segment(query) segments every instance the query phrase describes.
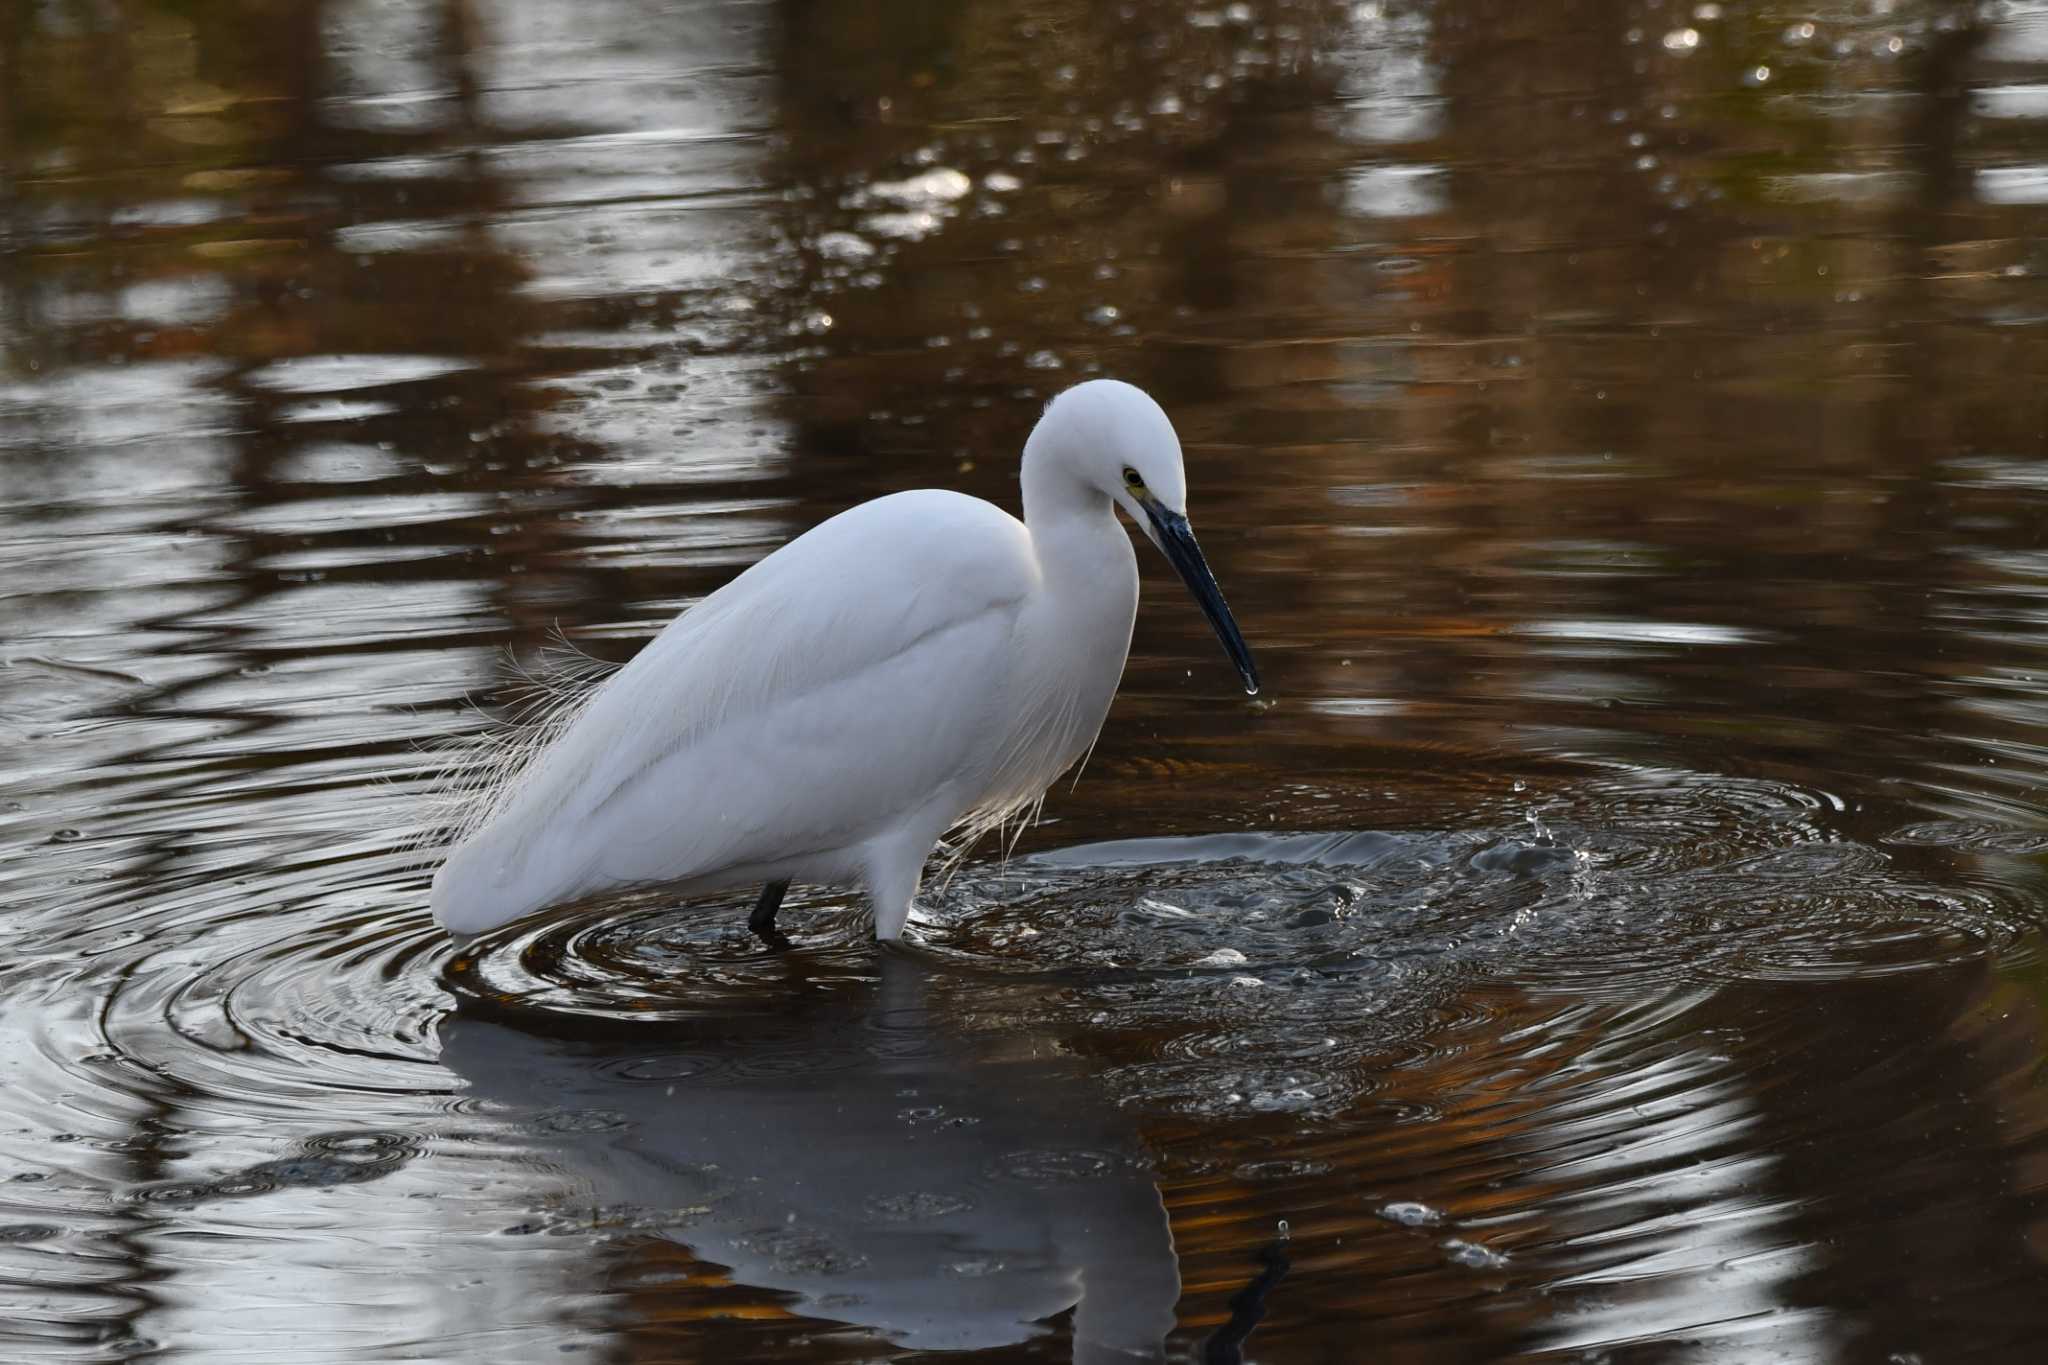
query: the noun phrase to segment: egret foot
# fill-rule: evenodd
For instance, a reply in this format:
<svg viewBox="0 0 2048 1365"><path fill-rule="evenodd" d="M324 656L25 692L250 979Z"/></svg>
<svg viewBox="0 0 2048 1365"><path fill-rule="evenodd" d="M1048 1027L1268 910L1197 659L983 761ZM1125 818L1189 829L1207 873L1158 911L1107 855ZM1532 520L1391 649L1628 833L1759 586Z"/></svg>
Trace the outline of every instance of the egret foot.
<svg viewBox="0 0 2048 1365"><path fill-rule="evenodd" d="M749 919L749 929L771 947L784 950L792 945L790 939L778 929L775 921L782 901L790 885L790 878L766 884Z"/></svg>

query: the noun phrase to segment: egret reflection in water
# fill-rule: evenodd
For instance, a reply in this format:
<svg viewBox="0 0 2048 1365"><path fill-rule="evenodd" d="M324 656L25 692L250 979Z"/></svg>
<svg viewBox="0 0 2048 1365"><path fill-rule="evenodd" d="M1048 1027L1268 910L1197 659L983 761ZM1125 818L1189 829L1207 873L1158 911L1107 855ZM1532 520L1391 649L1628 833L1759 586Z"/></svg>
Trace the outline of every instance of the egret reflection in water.
<svg viewBox="0 0 2048 1365"><path fill-rule="evenodd" d="M1158 1360L1181 1291L1174 1248L1161 1198L1134 1134L1079 1068L1036 1034L977 1040L929 1009L929 968L887 953L878 980L839 979L837 989L767 1002L713 1019L643 1029L648 1041L567 1041L460 1014L443 1023L441 1061L571 1179L563 1208L601 1207L686 1245L697 1258L729 1267L732 1280L789 1294L795 1313L872 1329L905 1348L964 1351L1019 1343L1049 1330L1047 1322L1070 1309L1075 1361Z"/></svg>

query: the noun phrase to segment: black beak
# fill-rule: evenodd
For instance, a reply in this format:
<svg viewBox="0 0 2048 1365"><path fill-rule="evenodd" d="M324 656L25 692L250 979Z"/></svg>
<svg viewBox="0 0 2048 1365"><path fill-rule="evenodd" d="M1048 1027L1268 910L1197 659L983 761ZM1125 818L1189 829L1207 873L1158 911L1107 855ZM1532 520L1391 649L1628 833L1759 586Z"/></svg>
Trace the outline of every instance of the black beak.
<svg viewBox="0 0 2048 1365"><path fill-rule="evenodd" d="M1246 693L1255 696L1259 690L1259 679L1251 653L1200 550L1186 518L1147 500L1141 504L1157 535L1155 539L1196 600L1239 673Z"/></svg>

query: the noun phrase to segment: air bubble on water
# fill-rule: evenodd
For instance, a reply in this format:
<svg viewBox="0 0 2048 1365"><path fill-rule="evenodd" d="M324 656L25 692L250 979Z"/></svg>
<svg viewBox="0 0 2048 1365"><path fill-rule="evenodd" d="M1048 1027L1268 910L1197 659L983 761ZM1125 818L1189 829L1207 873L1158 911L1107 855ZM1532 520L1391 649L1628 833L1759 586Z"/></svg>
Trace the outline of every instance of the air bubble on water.
<svg viewBox="0 0 2048 1365"><path fill-rule="evenodd" d="M1504 1254L1478 1244L1455 1239L1443 1243L1443 1249L1451 1261L1459 1265L1475 1269L1497 1269L1506 1265L1508 1259Z"/></svg>
<svg viewBox="0 0 2048 1365"><path fill-rule="evenodd" d="M951 168L939 167L900 181L873 183L869 192L875 197L905 204L950 202L965 196L972 187L972 181L964 174Z"/></svg>
<svg viewBox="0 0 2048 1365"><path fill-rule="evenodd" d="M1700 33L1694 28L1687 27L1672 30L1663 36L1662 45L1668 51L1683 53L1691 52L1698 47L1700 40Z"/></svg>
<svg viewBox="0 0 2048 1365"><path fill-rule="evenodd" d="M1306 1108L1314 1102L1315 1096L1311 1090L1300 1086L1293 1086L1274 1091L1260 1091L1251 1096L1248 1101L1248 1107L1259 1112L1296 1112Z"/></svg>
<svg viewBox="0 0 2048 1365"><path fill-rule="evenodd" d="M1441 1223L1445 1217L1440 1211L1420 1202L1410 1201L1397 1201L1382 1206L1377 1212L1379 1216L1392 1222L1409 1227L1431 1226Z"/></svg>
<svg viewBox="0 0 2048 1365"><path fill-rule="evenodd" d="M1801 22L1788 26L1784 31L1782 37L1784 42L1789 45L1799 45L1811 40L1815 36L1816 26L1811 22Z"/></svg>
<svg viewBox="0 0 2048 1365"><path fill-rule="evenodd" d="M868 260L876 254L877 248L856 234L844 231L830 231L820 235L815 242L816 251L826 259L848 263Z"/></svg>
<svg viewBox="0 0 2048 1365"><path fill-rule="evenodd" d="M1233 948L1223 947L1212 952L1192 964L1197 967L1209 967L1240 966L1246 964L1248 960L1243 952Z"/></svg>
<svg viewBox="0 0 2048 1365"><path fill-rule="evenodd" d="M1063 360L1051 350L1038 350L1027 357L1024 363L1028 369L1049 370L1062 368L1064 364Z"/></svg>
<svg viewBox="0 0 2048 1365"><path fill-rule="evenodd" d="M1770 80L1772 73L1771 68L1767 65L1760 64L1751 68L1745 73L1744 80L1745 84L1753 88L1761 86Z"/></svg>

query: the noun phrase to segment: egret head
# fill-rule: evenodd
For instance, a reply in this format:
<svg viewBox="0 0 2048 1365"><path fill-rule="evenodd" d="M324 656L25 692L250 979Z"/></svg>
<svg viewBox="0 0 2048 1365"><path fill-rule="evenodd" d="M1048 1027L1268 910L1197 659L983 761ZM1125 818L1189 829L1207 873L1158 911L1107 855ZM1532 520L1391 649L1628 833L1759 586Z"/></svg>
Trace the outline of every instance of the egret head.
<svg viewBox="0 0 2048 1365"><path fill-rule="evenodd" d="M1218 636L1239 673L1246 693L1256 694L1260 685L1252 656L1191 531L1187 517L1187 485L1179 440L1166 414L1150 396L1134 386L1114 380L1092 380L1067 389L1053 400L1025 447L1027 472L1034 460L1058 467L1089 492L1107 493L1175 567Z"/></svg>

